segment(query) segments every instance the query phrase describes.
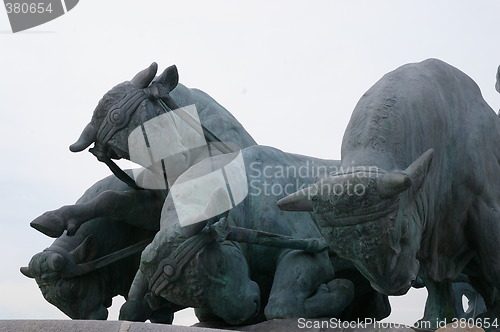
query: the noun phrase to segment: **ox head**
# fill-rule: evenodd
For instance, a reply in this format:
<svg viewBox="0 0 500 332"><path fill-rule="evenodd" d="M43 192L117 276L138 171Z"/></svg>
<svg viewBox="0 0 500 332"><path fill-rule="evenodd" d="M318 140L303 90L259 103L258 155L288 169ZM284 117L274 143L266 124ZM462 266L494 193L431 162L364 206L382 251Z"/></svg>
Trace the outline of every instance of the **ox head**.
<svg viewBox="0 0 500 332"><path fill-rule="evenodd" d="M128 140L131 131L150 119L159 115L164 112L157 101L161 99L172 109L177 107L168 94L178 85L178 73L175 66L168 67L153 83L157 70L157 63L152 63L149 67L139 73L131 80L119 84L106 93L97 105L90 122L85 128L77 141L69 147L72 152L82 151L94 143L94 147L90 150L101 162L106 158L118 159L122 158L129 159Z"/></svg>
<svg viewBox="0 0 500 332"><path fill-rule="evenodd" d="M417 277L419 266L417 258L422 231L422 226L415 207L422 204L418 195L426 176L432 159L433 151L429 150L420 157L406 169L401 171L389 172L373 167L355 167L352 172L337 174L282 199L277 203L282 210L297 211L313 211L313 217L327 240L332 250L340 256L352 261L363 275L371 282L373 288L382 293L390 295L401 295L407 292Z"/></svg>
<svg viewBox="0 0 500 332"><path fill-rule="evenodd" d="M35 279L45 299L73 319L96 319L105 320L108 314L107 307L111 306L111 296L104 291L103 279L98 271L77 276L77 265L94 259L96 252L96 244L90 235L74 249L70 251L54 245L35 255L30 261L28 267L22 267L21 272L26 276Z"/></svg>
<svg viewBox="0 0 500 332"><path fill-rule="evenodd" d="M228 241L220 242L209 241L193 252L195 252L183 265L171 263L170 258L174 257L185 257L186 250L176 250L192 240L197 241L201 235L196 235L184 242L180 238L165 240L165 231L160 231L151 245L143 251L140 269L149 280L151 289L154 295L162 297L172 303L182 306L207 309L231 325L239 325L253 318L260 312L260 291L258 285L249 278L249 270L245 258L237 245Z"/></svg>

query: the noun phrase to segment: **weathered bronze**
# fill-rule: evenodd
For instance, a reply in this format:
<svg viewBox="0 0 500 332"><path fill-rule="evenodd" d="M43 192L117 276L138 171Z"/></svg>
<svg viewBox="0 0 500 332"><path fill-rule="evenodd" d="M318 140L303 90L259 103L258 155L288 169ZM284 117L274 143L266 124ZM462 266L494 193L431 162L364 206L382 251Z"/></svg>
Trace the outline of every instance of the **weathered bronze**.
<svg viewBox="0 0 500 332"><path fill-rule="evenodd" d="M463 273L484 299L488 310L480 316L491 321L500 318L500 303L497 294L500 284L500 260L498 256L498 240L500 216L500 120L483 99L477 85L461 71L439 60L430 59L420 63L405 65L386 75L365 93L357 105L344 135L342 146L342 171L283 199L278 203L283 210L312 210L315 219L332 250L340 256L353 261L356 266L370 281L373 287L383 293L391 295L404 295L419 276L430 292L424 319L436 323L436 318L449 320L460 315L456 310L454 294L451 283Z"/></svg>
<svg viewBox="0 0 500 332"><path fill-rule="evenodd" d="M22 267L21 272L36 279L46 299L74 319L106 319L112 296L121 295L129 298L122 308L121 319L142 321L149 319L159 322L172 322L172 309L153 312L144 300L144 294L137 293L131 286L138 268L140 250L116 262L110 262L100 269L92 268L94 259L104 257L126 247L135 245L144 240L151 239L159 228L160 216L167 190L139 190L131 187L131 173L115 169L116 176L109 177L93 185L75 205L68 205L54 211L46 212L30 224L50 237L58 237L51 247L33 257L28 267ZM96 108L91 122L87 125L77 142L70 147L71 151L81 151L95 143L92 152L109 165L110 160L127 154L126 136L123 132L129 131L156 114L164 112L156 98L168 99L171 91L170 106L196 104L201 120L210 131L227 141L234 142L243 147L256 144L251 137L230 113L202 91L188 88L177 83L178 77L176 67L170 67L152 83L156 73L157 64L153 64L128 82L121 83L105 94ZM91 268L87 274L75 270L83 264ZM125 139L125 145L116 145L117 136ZM106 136L104 132L114 132L112 136Z"/></svg>
<svg viewBox="0 0 500 332"><path fill-rule="evenodd" d="M200 320L223 320L230 324L252 323L266 319L298 317L339 317L344 314L351 318L364 315L384 317L389 313L387 299L370 289L362 289L355 298L353 283L345 279L336 279L330 258L323 245L320 232L312 220L310 213L289 213L278 210L276 203L283 194L274 194L265 190L270 184L293 191L298 188L312 184L316 176L325 176L327 171L338 167L338 162L290 154L269 147L255 146L241 150L246 172L248 194L242 202L227 213L227 219L211 221L201 224L196 232L180 226L172 196L168 196L162 214L162 226L151 245L144 250L141 262L141 270L148 281L153 296L163 298L174 303L197 308L196 312ZM366 301L383 305L359 308L356 300L363 297ZM268 177L272 170L289 169L280 176ZM310 168L309 173L299 176L290 170ZM213 157L215 165L222 155ZM349 266L344 271L353 271ZM318 170L326 172L321 175Z"/></svg>
<svg viewBox="0 0 500 332"><path fill-rule="evenodd" d="M375 292L351 265L324 251L326 246L309 213L293 214L280 211L276 205L279 196L265 192L267 185L278 185L291 191L312 184L317 175L326 176L325 170L339 165L339 161L329 161L288 154L266 147L246 148L256 143L231 114L201 91L188 89L179 84L176 67L169 67L155 80L157 65L153 64L128 82L121 83L105 94L77 142L70 147L71 151L82 151L94 144L90 151L115 174L92 186L78 202L44 214L30 223L33 227L49 236L57 238L51 247L33 257L28 267L20 269L24 274L36 279L46 299L74 319L105 319L113 296L120 294L128 297L120 313L120 319L171 322L173 312L187 306L196 307L199 320L221 319L230 324L248 323L268 318L293 317L343 316L347 318L372 317L381 319L390 313L387 298ZM215 163L233 151L226 142L235 143L240 150L245 161L249 191L247 198L228 212L204 222L182 227L178 221L169 192L171 184L190 167L209 157ZM179 163L177 154L172 159L174 166L161 163L165 177L164 187L152 190L138 184L139 178L130 171L122 171L111 159L131 158L130 138L138 127L142 129L149 150L155 131L146 137L145 125L169 112L176 113L181 121L175 124L178 130L193 130L212 144L207 155L203 149L191 149L180 155L183 162ZM264 167L312 167L324 167L323 173L312 173L305 176L293 175L266 177ZM201 123L200 129L188 112L178 113L175 108L194 104ZM160 228L163 224L151 247L143 253L142 272L137 269L141 249ZM332 262L339 267L337 273L352 279L356 285L355 291L350 280L335 279ZM236 225L228 225L218 219L224 215ZM165 175L165 166L174 172ZM150 166L154 171L159 162Z"/></svg>
<svg viewBox="0 0 500 332"><path fill-rule="evenodd" d="M120 311L120 319L171 323L175 311L193 306L200 321L222 321L231 325L252 324L266 319L332 317L348 320L386 317L391 313L387 295L403 295L411 287L426 287L429 293L423 320L432 322L455 318L500 318L497 294L499 263L495 256L500 187L497 179L500 172L500 119L483 101L478 86L464 74L439 60L428 60L421 63L406 65L386 75L360 99L344 136L341 161L325 160L292 154L257 144L236 119L205 93L179 85L177 69L172 65L156 78L157 67L155 63L105 94L77 142L69 147L73 153L87 149L114 173L88 189L78 202L41 215L30 224L48 236L57 238L50 247L35 255L21 273L36 280L45 298L73 319L105 319L113 297L122 294L127 300ZM131 159L144 167L139 170L121 170L112 159ZM461 294L468 296L471 308L465 312L461 305ZM500 67L496 87L500 91Z"/></svg>

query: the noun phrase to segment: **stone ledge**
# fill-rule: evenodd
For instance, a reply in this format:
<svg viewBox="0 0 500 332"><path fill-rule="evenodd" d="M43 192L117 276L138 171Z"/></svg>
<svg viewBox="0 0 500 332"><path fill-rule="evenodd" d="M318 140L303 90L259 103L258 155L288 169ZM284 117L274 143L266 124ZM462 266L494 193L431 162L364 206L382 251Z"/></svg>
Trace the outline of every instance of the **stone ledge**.
<svg viewBox="0 0 500 332"><path fill-rule="evenodd" d="M299 328L298 319L276 319L249 326L230 327L207 323L200 323L192 327L173 325L145 323L122 321L71 320L0 320L0 332L31 332L35 331L64 332L177 332L218 332L231 330L242 331L266 331L281 332L306 331L351 332L402 332L431 331L407 327L393 328L383 328L379 326L348 327L318 326L313 325L301 328ZM476 327L472 327L469 329L454 329L449 326L438 331L449 332L453 331L474 332L485 331ZM307 322L328 322L328 319L308 319ZM202 324L212 325L212 327L203 327Z"/></svg>
<svg viewBox="0 0 500 332"><path fill-rule="evenodd" d="M107 321L85 320L0 320L0 332L32 332L36 331L63 332L166 332L220 332L220 330L205 328L157 324L122 321Z"/></svg>

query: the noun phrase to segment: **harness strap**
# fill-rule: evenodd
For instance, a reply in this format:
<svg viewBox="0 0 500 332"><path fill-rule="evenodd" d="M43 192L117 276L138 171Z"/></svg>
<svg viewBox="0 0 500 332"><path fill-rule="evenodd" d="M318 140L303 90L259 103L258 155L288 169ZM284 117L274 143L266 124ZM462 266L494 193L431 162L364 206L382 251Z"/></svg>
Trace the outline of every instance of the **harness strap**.
<svg viewBox="0 0 500 332"><path fill-rule="evenodd" d="M142 101L150 97L142 90L137 90L128 95L127 95L110 110L100 126L97 133L97 140L103 144L106 144L117 131L125 127L128 123L132 114L134 113Z"/></svg>
<svg viewBox="0 0 500 332"><path fill-rule="evenodd" d="M214 242L215 240L210 234L204 233L200 233L186 240L178 247L166 258L159 263L156 271L149 283L150 289L157 296L169 283L173 282L179 278L184 270L187 264L206 244Z"/></svg>

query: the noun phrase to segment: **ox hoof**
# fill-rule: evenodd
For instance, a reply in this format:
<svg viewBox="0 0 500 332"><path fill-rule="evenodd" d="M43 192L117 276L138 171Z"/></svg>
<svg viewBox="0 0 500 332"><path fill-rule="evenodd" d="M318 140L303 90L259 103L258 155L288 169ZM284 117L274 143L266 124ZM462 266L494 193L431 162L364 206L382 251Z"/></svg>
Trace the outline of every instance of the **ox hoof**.
<svg viewBox="0 0 500 332"><path fill-rule="evenodd" d="M144 322L152 316L153 311L145 300L140 300L134 301L130 300L125 302L120 309L119 320L136 321Z"/></svg>
<svg viewBox="0 0 500 332"><path fill-rule="evenodd" d="M31 222L30 226L48 236L54 238L56 238L62 235L65 229L65 224L63 219L56 215L50 212L46 212Z"/></svg>
<svg viewBox="0 0 500 332"><path fill-rule="evenodd" d="M312 317L339 317L344 310L354 299L354 286L352 282L346 279L336 279L329 282L327 285L323 284L317 288L317 293L305 301L306 313Z"/></svg>

